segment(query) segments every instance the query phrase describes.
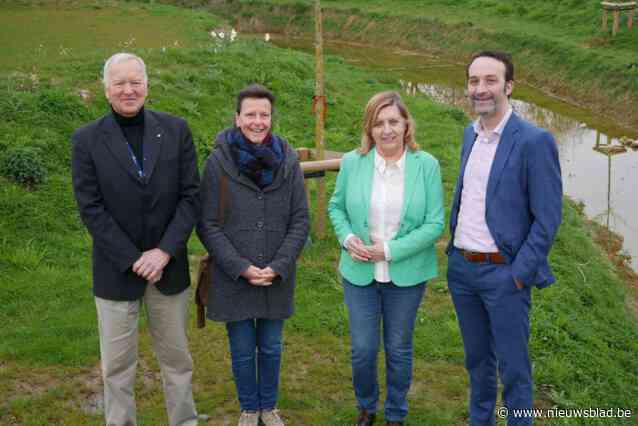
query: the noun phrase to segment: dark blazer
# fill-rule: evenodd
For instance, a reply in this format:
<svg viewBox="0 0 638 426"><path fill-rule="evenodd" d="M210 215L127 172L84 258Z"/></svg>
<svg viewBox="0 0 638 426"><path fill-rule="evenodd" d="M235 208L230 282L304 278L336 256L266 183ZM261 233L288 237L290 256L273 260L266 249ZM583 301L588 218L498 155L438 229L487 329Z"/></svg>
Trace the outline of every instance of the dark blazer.
<svg viewBox="0 0 638 426"><path fill-rule="evenodd" d="M560 166L557 148L554 138L547 130L536 127L513 113L507 123L499 142L489 177L486 198L486 223L499 250L506 258L511 267L513 277L518 279L526 286L546 287L556 281L547 258L561 220L562 210L562 187ZM466 165L477 135L471 125L465 129L461 160L461 166L450 217L451 238L447 250L448 256L453 244Z"/></svg>
<svg viewBox="0 0 638 426"><path fill-rule="evenodd" d="M183 119L159 112L145 110L143 148L145 178L139 178L122 131L111 113L73 132L72 173L73 186L81 218L93 239L93 288L95 296L110 300L136 300L143 296L147 283L132 271L131 267L144 251L158 247L172 256L161 279L156 285L163 294L176 294L188 287L190 283L186 244L199 215L198 187L199 183L196 155L189 127Z"/></svg>
<svg viewBox="0 0 638 426"><path fill-rule="evenodd" d="M308 205L304 188L304 179L296 153L288 143L282 139L286 158L275 175L273 183L261 190L251 179L240 173L226 140L232 129L227 129L217 136L214 150L206 161L200 194L202 209L201 219L197 227L197 234L213 259L212 285L209 290L207 318L218 321L235 321L254 318L285 319L294 313L294 292L296 281L296 262L306 242L310 227ZM270 267L279 275L270 286L255 286L239 275L251 264L260 268ZM224 226L220 226L219 209L220 178L224 174L227 179L227 191Z"/></svg>

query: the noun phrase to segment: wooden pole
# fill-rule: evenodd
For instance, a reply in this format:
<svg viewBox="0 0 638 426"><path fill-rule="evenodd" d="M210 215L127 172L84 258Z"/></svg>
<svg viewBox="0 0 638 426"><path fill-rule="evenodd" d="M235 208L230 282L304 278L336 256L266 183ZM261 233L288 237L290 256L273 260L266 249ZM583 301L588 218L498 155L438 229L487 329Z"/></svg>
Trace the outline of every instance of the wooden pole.
<svg viewBox="0 0 638 426"><path fill-rule="evenodd" d="M627 13L627 27L630 31L632 29L633 25L633 20L635 12L636 9L630 9Z"/></svg>
<svg viewBox="0 0 638 426"><path fill-rule="evenodd" d="M603 9L602 24L602 30L605 32L607 32L608 28L608 11L607 9Z"/></svg>
<svg viewBox="0 0 638 426"><path fill-rule="evenodd" d="M307 162L310 158L310 149L306 148L299 148L295 151L297 151L298 156L303 172L303 167L306 161ZM304 179L304 188L308 204L309 206L311 201L310 196L310 191L307 179Z"/></svg>
<svg viewBox="0 0 638 426"><path fill-rule="evenodd" d="M613 12L613 21L612 36L615 36L619 29L620 11L621 10L615 9Z"/></svg>
<svg viewBox="0 0 638 426"><path fill-rule="evenodd" d="M322 14L320 0L315 0L315 43L316 65L316 77L314 107L316 126L315 130L316 160L324 160L324 153L325 149L324 145L325 113L326 103L324 81L323 44L322 21ZM321 239L325 237L326 203L326 187L325 178L322 177L317 179L317 200L315 212L315 230L317 238Z"/></svg>
<svg viewBox="0 0 638 426"><path fill-rule="evenodd" d="M327 159L329 160L308 161L301 163L301 168L304 173L309 173L325 171L338 171L340 168L341 159Z"/></svg>

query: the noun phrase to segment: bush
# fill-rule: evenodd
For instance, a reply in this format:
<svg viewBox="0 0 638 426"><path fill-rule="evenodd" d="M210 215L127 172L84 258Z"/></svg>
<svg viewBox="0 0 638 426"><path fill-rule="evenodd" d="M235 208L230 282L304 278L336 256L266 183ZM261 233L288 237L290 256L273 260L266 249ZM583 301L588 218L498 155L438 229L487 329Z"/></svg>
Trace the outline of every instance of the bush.
<svg viewBox="0 0 638 426"><path fill-rule="evenodd" d="M8 149L2 159L0 166L0 172L8 179L12 180L29 188L33 188L36 185L43 182L46 177L46 168L40 154L40 150L36 148L27 146L19 146Z"/></svg>

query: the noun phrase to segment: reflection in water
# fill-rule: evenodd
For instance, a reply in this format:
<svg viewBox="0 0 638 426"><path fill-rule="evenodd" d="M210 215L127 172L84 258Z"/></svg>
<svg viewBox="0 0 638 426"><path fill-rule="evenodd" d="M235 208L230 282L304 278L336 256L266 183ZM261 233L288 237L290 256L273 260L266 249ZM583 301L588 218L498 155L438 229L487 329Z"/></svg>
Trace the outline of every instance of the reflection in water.
<svg viewBox="0 0 638 426"><path fill-rule="evenodd" d="M513 99L511 103L515 111L528 120L551 131L558 141L565 193L573 199L584 203L587 215L617 233L623 236L625 241L624 248L632 257L632 267L638 271L638 218L635 213L638 209L638 198L632 195L632 177L638 176L638 142L626 137L617 138L607 135L565 115L518 99ZM460 87L449 87L438 85L400 80L401 87L409 95L424 95L438 102L461 108L472 116L466 97L465 89Z"/></svg>
<svg viewBox="0 0 638 426"><path fill-rule="evenodd" d="M593 150L606 156L608 161L607 186L607 207L606 211L600 213L596 218L598 220L605 218L605 225L612 230L612 216L615 222L622 221L625 226L627 222L623 220L621 216L617 215L612 207L611 194L615 192L612 186L612 158L617 155L627 153L628 149L618 139L614 139L597 131L596 132L596 140ZM602 138L606 139L603 144Z"/></svg>

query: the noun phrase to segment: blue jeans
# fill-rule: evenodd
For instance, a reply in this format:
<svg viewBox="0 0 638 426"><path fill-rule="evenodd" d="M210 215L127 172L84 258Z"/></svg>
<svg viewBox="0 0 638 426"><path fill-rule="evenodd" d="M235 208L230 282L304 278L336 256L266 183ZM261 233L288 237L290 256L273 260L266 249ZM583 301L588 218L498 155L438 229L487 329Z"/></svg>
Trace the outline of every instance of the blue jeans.
<svg viewBox="0 0 638 426"><path fill-rule="evenodd" d="M510 411L517 409L531 409L533 404L533 384L531 364L528 353L528 344L530 328L529 313L531 306L530 288L517 289L511 271L511 266L506 264L474 263L467 261L457 249L452 249L448 263L448 284L457 315L465 350L465 365L469 374L471 387L470 398L470 426L491 426L495 424L494 412L497 396L497 370L503 384L503 403ZM532 417L516 418L511 415L508 419L508 426L532 425Z"/></svg>
<svg viewBox="0 0 638 426"><path fill-rule="evenodd" d="M425 283L407 287L399 287L391 283L379 283L375 281L366 286L356 286L343 279L345 300L349 314L353 379L355 394L359 408L372 413L376 412L379 398L379 389L377 377L377 361L380 344L380 328L383 321L383 337L385 353L387 394L384 408L385 420L390 421L403 421L408 413L407 395L412 380L413 336L416 314L425 290Z"/></svg>
<svg viewBox="0 0 638 426"><path fill-rule="evenodd" d="M257 319L249 319L240 321L227 322L226 325L231 352L232 368L241 410L246 411L270 410L276 407L278 392L282 345L283 320Z"/></svg>

